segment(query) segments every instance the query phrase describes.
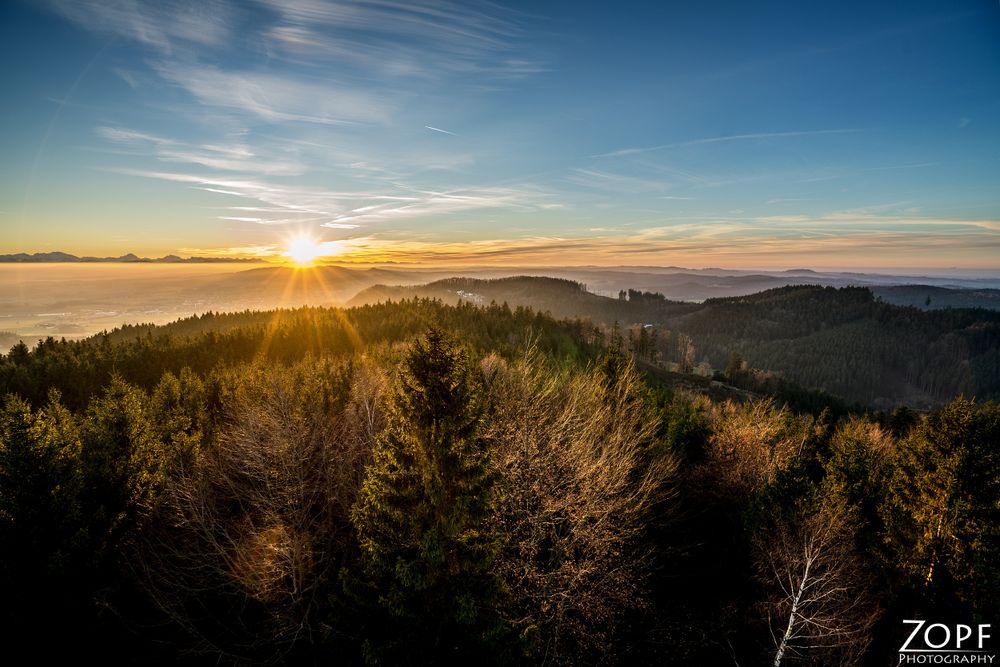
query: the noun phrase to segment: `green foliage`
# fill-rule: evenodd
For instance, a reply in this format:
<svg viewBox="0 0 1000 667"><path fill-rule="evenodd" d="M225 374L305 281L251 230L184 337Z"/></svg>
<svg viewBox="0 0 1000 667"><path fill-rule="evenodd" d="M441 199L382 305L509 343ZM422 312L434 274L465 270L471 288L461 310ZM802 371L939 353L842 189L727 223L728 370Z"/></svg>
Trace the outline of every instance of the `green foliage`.
<svg viewBox="0 0 1000 667"><path fill-rule="evenodd" d="M929 416L906 410L847 418L844 406L730 358L727 383L669 372L665 363L708 358L721 365L734 348L754 362L785 351L802 376L882 397L877 368L902 369L910 385L943 396L967 380L995 382L998 372L977 353L995 343L991 318L968 312L917 313L872 302L863 290L787 289L739 299L675 305L657 296L629 290L610 313L671 317L671 332L635 322L603 331L586 321L558 321L525 308L418 300L353 308L208 314L161 327L129 327L81 341L44 341L32 350L21 344L0 360L0 390L9 392L0 411L0 592L7 603L0 622L7 633L41 634L40 617L67 627L68 646L105 647L156 639L129 655L133 662L203 651L223 660L310 663L370 661L388 664L471 662L701 664L752 662L767 637L758 605L772 590L753 577L754 562L785 563L793 546L834 516L837 553L857 573L858 597L987 618L1000 594L1000 460L1000 407L961 400ZM926 356L925 341L934 339L939 360ZM581 304L596 297L574 287ZM703 642L715 636L729 648Z"/></svg>
<svg viewBox="0 0 1000 667"><path fill-rule="evenodd" d="M892 466L895 445L892 436L878 425L853 416L837 429L830 442L828 455L822 459L824 494L869 526L874 526L878 518L878 509L884 496Z"/></svg>
<svg viewBox="0 0 1000 667"><path fill-rule="evenodd" d="M726 378L732 381L738 378L739 374L744 370L744 360L738 351L731 352L726 366L725 373Z"/></svg>
<svg viewBox="0 0 1000 667"><path fill-rule="evenodd" d="M947 402L963 391L989 398L1000 392L1000 368L997 364L997 351L1000 347L1000 313L970 309L925 311L877 302L868 288L834 288L803 285L774 289L748 296L706 300L702 310L685 317L680 330L693 337L701 355L706 354L713 365L723 365L735 344L751 367L777 372L803 386L827 391L853 402L891 407L900 402L919 402L926 406Z"/></svg>
<svg viewBox="0 0 1000 667"><path fill-rule="evenodd" d="M390 663L485 659L492 654L488 648L501 637L505 626L496 609L501 595L499 582L489 569L496 553L496 539L485 529L494 483L484 442L476 435L479 421L479 388L465 353L440 330L433 328L406 353L387 428L376 441L374 464L370 468L353 518L362 552L365 583L372 588L385 622L384 634L371 642L369 658Z"/></svg>
<svg viewBox="0 0 1000 667"><path fill-rule="evenodd" d="M452 308L439 302L418 299L396 303L378 304L348 309L316 308L194 316L162 327L128 325L114 331L78 341L46 339L29 352L25 346L17 346L0 360L0 393L16 393L36 407L44 402L49 388L59 389L67 406L79 411L117 377L148 391L153 389L166 371L178 375L186 367L202 378L218 368L239 366L254 360L290 364L308 357L335 356L348 359L358 352L414 337L432 324L450 331L461 331L466 345L480 353L496 352L509 358L531 345L565 363L580 363L593 358L597 351L590 326L579 320L559 322L529 309L492 304L484 309L468 303Z"/></svg>
<svg viewBox="0 0 1000 667"><path fill-rule="evenodd" d="M205 384L190 368L183 368L179 377L168 371L163 375L153 391L150 400L150 419L159 440L165 444L177 465L192 465L199 453L203 441L210 437L211 424L208 415L208 399Z"/></svg>
<svg viewBox="0 0 1000 667"><path fill-rule="evenodd" d="M169 459L157 435L157 429L150 419L148 396L142 391L116 377L101 397L91 401L81 427L81 472L83 479L82 504L96 548L101 551L113 546L143 514L143 510L153 504L162 485L164 470Z"/></svg>
<svg viewBox="0 0 1000 667"><path fill-rule="evenodd" d="M78 537L79 510L77 501L80 485L76 467L80 447L75 420L59 403L58 395L54 393L45 407L35 414L21 398L7 396L0 417L0 543L8 545L2 577L5 584L19 588L26 583L35 587L50 579L61 580L67 569L67 561Z"/></svg>
<svg viewBox="0 0 1000 667"><path fill-rule="evenodd" d="M629 364L629 360L625 353L624 342L618 322L615 322L610 332L607 348L599 360L598 367L606 385L610 386L616 383L626 370Z"/></svg>
<svg viewBox="0 0 1000 667"><path fill-rule="evenodd" d="M669 450L691 461L698 461L703 453L705 444L710 434L709 424L705 412L705 402L678 395L672 395L660 406L658 417L659 427L658 431L659 439Z"/></svg>
<svg viewBox="0 0 1000 667"><path fill-rule="evenodd" d="M888 557L908 583L930 598L946 602L952 597L985 613L995 610L995 601L1000 598L1000 485L1000 455L995 444L1000 440L1000 407L992 403L979 405L960 397L945 408L930 415L899 445L895 468L890 480L883 516L887 525L886 542Z"/></svg>

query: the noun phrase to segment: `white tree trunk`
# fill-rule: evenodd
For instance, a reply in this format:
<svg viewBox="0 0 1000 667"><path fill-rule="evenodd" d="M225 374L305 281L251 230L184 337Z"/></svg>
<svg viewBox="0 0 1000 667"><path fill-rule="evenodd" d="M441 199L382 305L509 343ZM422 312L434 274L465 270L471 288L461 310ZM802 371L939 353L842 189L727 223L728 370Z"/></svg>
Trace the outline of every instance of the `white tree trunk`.
<svg viewBox="0 0 1000 667"><path fill-rule="evenodd" d="M805 567L802 578L799 583L794 597L785 631L779 644L776 652L773 667L780 667L785 653L787 649L788 642L794 631L799 604L805 585L808 580L811 561L807 561Z"/></svg>

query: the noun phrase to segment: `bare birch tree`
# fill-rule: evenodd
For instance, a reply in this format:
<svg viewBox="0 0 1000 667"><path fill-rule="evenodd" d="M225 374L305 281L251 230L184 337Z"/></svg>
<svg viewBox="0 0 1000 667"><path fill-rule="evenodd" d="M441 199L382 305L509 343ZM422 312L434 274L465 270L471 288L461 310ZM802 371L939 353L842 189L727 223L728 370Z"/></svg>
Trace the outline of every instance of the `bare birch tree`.
<svg viewBox="0 0 1000 667"><path fill-rule="evenodd" d="M857 665L870 641L870 630L877 617L877 608L870 598L869 586L853 548L853 538L840 507L797 512L792 519L778 519L771 528L754 541L760 580L773 595L764 604L774 644L773 667L793 661L825 665Z"/></svg>

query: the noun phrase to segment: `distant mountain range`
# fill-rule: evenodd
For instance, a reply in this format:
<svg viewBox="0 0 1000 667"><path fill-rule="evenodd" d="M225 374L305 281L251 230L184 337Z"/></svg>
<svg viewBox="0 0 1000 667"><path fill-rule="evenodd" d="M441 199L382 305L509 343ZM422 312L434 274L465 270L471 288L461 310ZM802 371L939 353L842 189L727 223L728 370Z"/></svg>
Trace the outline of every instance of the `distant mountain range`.
<svg viewBox="0 0 1000 667"><path fill-rule="evenodd" d="M0 263L168 263L258 263L260 260L219 257L191 257L185 258L175 255L169 255L158 258L146 258L130 253L117 257L97 257L87 256L81 257L67 253L57 251L42 253L21 253L0 255Z"/></svg>

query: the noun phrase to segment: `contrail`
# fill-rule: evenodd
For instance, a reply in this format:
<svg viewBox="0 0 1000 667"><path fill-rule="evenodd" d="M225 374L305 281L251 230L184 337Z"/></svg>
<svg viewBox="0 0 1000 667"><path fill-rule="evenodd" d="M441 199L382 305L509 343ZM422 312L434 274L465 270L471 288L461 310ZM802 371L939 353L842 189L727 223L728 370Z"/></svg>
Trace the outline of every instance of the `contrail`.
<svg viewBox="0 0 1000 667"><path fill-rule="evenodd" d="M424 126L426 129L441 133L448 134L448 135L457 136L456 134L450 131L435 127L431 126Z"/></svg>

